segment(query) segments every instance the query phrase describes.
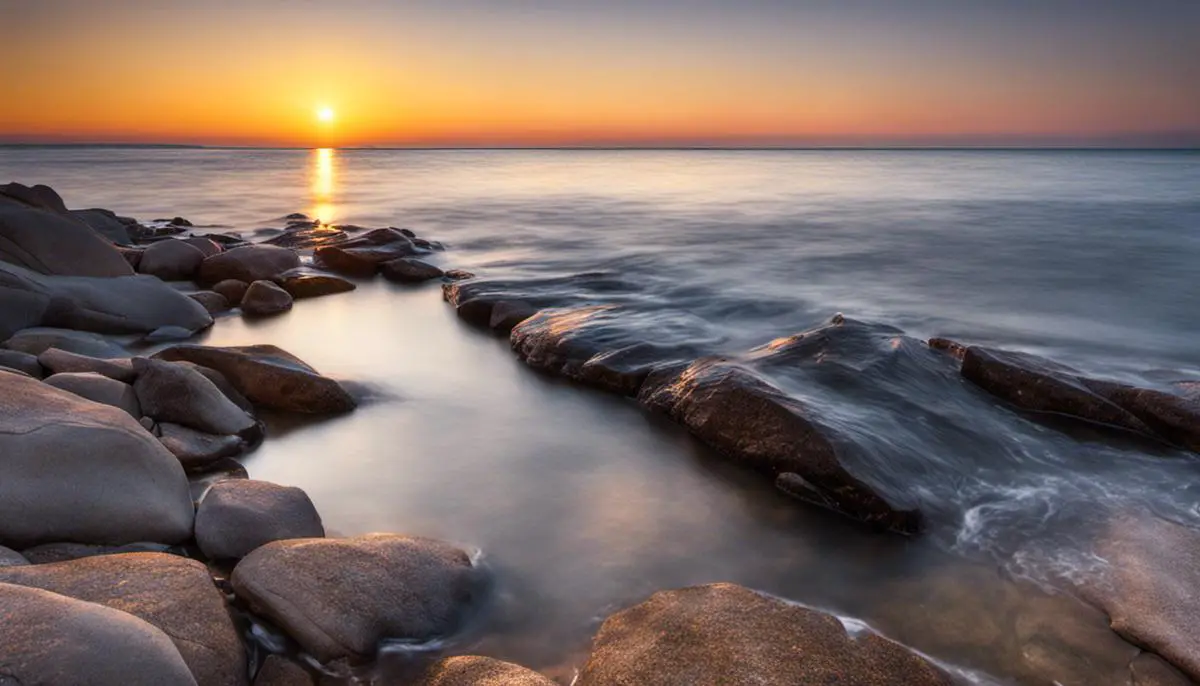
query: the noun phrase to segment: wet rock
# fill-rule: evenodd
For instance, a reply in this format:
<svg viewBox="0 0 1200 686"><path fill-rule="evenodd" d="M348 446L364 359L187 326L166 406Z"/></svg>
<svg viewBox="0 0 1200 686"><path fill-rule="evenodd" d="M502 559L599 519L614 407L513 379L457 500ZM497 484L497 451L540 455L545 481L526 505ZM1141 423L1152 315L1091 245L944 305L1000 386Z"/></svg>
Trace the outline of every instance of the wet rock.
<svg viewBox="0 0 1200 686"><path fill-rule="evenodd" d="M349 238L346 233L339 228L328 226L322 226L307 222L303 222L295 224L290 224L283 232L264 241L263 243L297 250L337 244L345 241Z"/></svg>
<svg viewBox="0 0 1200 686"><path fill-rule="evenodd" d="M188 296L200 304L212 315L227 311L231 308L230 304L226 297L214 291L201 291L193 293L189 293Z"/></svg>
<svg viewBox="0 0 1200 686"><path fill-rule="evenodd" d="M401 283L419 283L433 279L439 278L443 275L443 271L435 266L414 258L400 258L381 263L379 267L380 274L389 281Z"/></svg>
<svg viewBox="0 0 1200 686"><path fill-rule="evenodd" d="M0 260L42 275L108 277L133 275L133 269L112 243L97 233L85 223L65 213L60 213L0 202Z"/></svg>
<svg viewBox="0 0 1200 686"><path fill-rule="evenodd" d="M446 271L442 274L444 278L454 281L471 279L475 278L475 274L466 270L458 269L451 269Z"/></svg>
<svg viewBox="0 0 1200 686"><path fill-rule="evenodd" d="M1080 590L1084 597L1098 606L1109 616L1112 629L1133 644L1154 652L1195 680L1200 680L1200 600L1194 592L1200 585L1200 532L1147 515L1130 514L1112 519L1104 537L1098 542L1096 553L1108 563L1106 571L1083 580Z"/></svg>
<svg viewBox="0 0 1200 686"><path fill-rule="evenodd" d="M1084 378L1083 383L1094 392L1132 414L1149 427L1153 434L1169 443L1186 448L1194 452L1200 452L1200 399L1183 397L1154 389L1138 388L1120 384Z"/></svg>
<svg viewBox="0 0 1200 686"><path fill-rule="evenodd" d="M127 246L132 245L132 241L127 224L123 222L112 211L98 208L79 210L68 210L70 215L89 226L93 230L114 244L120 246Z"/></svg>
<svg viewBox="0 0 1200 686"><path fill-rule="evenodd" d="M220 371L239 393L256 405L284 411L308 414L334 414L354 410L355 402L348 392L334 380L322 376L302 361L276 346L262 345L239 347L212 347L192 345L180 345L163 350L154 357L170 361L188 361Z"/></svg>
<svg viewBox="0 0 1200 686"><path fill-rule="evenodd" d="M245 442L237 435L218 435L202 432L170 422L161 422L156 425L160 442L178 459L186 471L201 470L222 459L238 455L244 450Z"/></svg>
<svg viewBox="0 0 1200 686"><path fill-rule="evenodd" d="M369 232L360 237L343 242L335 246L326 246L315 249L314 256L316 263L324 269L352 276L367 277L374 275L382 263L418 254L420 250L413 244L412 239L393 229L378 229Z"/></svg>
<svg viewBox="0 0 1200 686"><path fill-rule="evenodd" d="M967 347L955 341L945 338L936 337L929 339L928 344L930 348L945 352L957 360L962 361L966 353Z"/></svg>
<svg viewBox="0 0 1200 686"><path fill-rule="evenodd" d="M251 283L242 300L241 305L244 314L251 316L267 316L279 314L290 310L293 305L293 300L291 295L271 281L260 280Z"/></svg>
<svg viewBox="0 0 1200 686"><path fill-rule="evenodd" d="M208 257L223 252L223 247L212 239L206 237L193 236L179 239L178 240L198 249L206 257Z"/></svg>
<svg viewBox="0 0 1200 686"><path fill-rule="evenodd" d="M245 651L221 593L214 584L204 563L174 555L158 553L126 553L90 557L67 562L0 569L0 582L40 589L127 613L156 627L169 637L198 683L219 686L236 686L248 683Z"/></svg>
<svg viewBox="0 0 1200 686"><path fill-rule="evenodd" d="M138 266L138 272L160 278L165 281L186 280L192 279L198 270L200 263L206 259L206 255L201 249L182 240L165 240L152 243L144 251Z"/></svg>
<svg viewBox="0 0 1200 686"><path fill-rule="evenodd" d="M230 480L213 485L201 503L196 515L195 534L197 543L206 556L212 559L239 559L261 546L276 540L325 537L325 533L320 517L307 494L299 488L282 486L259 480Z"/></svg>
<svg viewBox="0 0 1200 686"><path fill-rule="evenodd" d="M143 411L159 423L168 422L182 425L208 434L249 436L257 431L257 421L228 399L209 379L188 367L157 359L135 358L133 364L137 379L134 386Z"/></svg>
<svg viewBox="0 0 1200 686"><path fill-rule="evenodd" d="M16 566L21 566L30 564L28 560L19 553L6 547L0 546L0 568Z"/></svg>
<svg viewBox="0 0 1200 686"><path fill-rule="evenodd" d="M316 686L316 682L311 674L300 665L280 655L272 654L267 657L254 680L254 686Z"/></svg>
<svg viewBox="0 0 1200 686"><path fill-rule="evenodd" d="M118 544L135 541L178 542L191 536L193 513L184 472L175 458L131 416L118 409L90 401L29 378L9 373L0 385L0 544L21 548L44 542L73 541L84 543Z"/></svg>
<svg viewBox="0 0 1200 686"><path fill-rule="evenodd" d="M0 349L0 367L5 367L22 372L34 378L42 378L45 373L38 356L16 350Z"/></svg>
<svg viewBox="0 0 1200 686"><path fill-rule="evenodd" d="M195 686L196 682L176 647L162 631L133 615L96 604L72 599L59 594L12 584L0 584L0 615L6 619L0 623L0 645L5 646L0 658L0 674L13 684L87 684L91 686L160 686L164 684Z"/></svg>
<svg viewBox="0 0 1200 686"><path fill-rule="evenodd" d="M222 253L205 258L199 268L196 280L203 285L212 286L222 281L232 279L250 283L261 280L269 281L286 271L300 266L300 258L293 250L267 245L253 245L229 249ZM230 297L216 287L212 289Z"/></svg>
<svg viewBox="0 0 1200 686"><path fill-rule="evenodd" d="M139 419L142 415L140 405L136 394L130 385L93 372L74 372L72 373L57 373L45 378L44 383L56 388L67 391L86 399L121 409L135 419Z"/></svg>
<svg viewBox="0 0 1200 686"><path fill-rule="evenodd" d="M89 372L93 372L121 382L130 382L135 378L131 358L100 358L83 355L56 348L49 348L37 356L36 361L52 374Z"/></svg>
<svg viewBox="0 0 1200 686"><path fill-rule="evenodd" d="M417 686L555 686L555 682L535 672L515 664L481 656L457 656L440 660L430 667Z"/></svg>
<svg viewBox="0 0 1200 686"><path fill-rule="evenodd" d="M244 281L233 279L226 279L218 282L212 286L212 291L222 295L228 302L230 306L235 307L240 305L246 291L250 285Z"/></svg>
<svg viewBox="0 0 1200 686"><path fill-rule="evenodd" d="M387 534L373 534L345 539L296 539L269 543L250 553L235 566L231 579L234 590L254 610L282 628L320 661L373 654L383 638L426 640L452 632L476 592L475 570L466 552L436 540Z"/></svg>
<svg viewBox="0 0 1200 686"><path fill-rule="evenodd" d="M946 674L913 652L874 633L850 634L839 618L727 583L658 592L643 603L608 617L594 640L592 652L577 681L577 685L628 684L696 686L752 683L767 686L844 683L859 686L949 686L952 682Z"/></svg>
<svg viewBox="0 0 1200 686"><path fill-rule="evenodd" d="M124 348L101 336L85 332L45 327L23 329L15 334L4 343L5 348L39 356L48 349L55 348L76 354L99 358L128 358L129 354Z"/></svg>
<svg viewBox="0 0 1200 686"><path fill-rule="evenodd" d="M278 279L278 283L293 298L297 299L317 297L356 290L355 284L342 278L327 274L316 273L299 270L292 270L281 275Z"/></svg>
<svg viewBox="0 0 1200 686"><path fill-rule="evenodd" d="M538 313L538 309L529 303L522 301L502 301L494 304L489 321L489 328L496 332L508 334L518 325Z"/></svg>

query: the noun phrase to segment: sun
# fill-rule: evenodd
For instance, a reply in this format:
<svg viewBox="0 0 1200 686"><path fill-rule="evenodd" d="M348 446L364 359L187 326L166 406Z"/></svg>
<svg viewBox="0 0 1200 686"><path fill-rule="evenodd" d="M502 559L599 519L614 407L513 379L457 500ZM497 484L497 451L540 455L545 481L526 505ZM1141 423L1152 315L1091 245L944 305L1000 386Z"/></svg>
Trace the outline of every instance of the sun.
<svg viewBox="0 0 1200 686"><path fill-rule="evenodd" d="M335 119L335 113L333 109L326 106L322 106L317 109L316 114L318 121L326 123L331 122Z"/></svg>

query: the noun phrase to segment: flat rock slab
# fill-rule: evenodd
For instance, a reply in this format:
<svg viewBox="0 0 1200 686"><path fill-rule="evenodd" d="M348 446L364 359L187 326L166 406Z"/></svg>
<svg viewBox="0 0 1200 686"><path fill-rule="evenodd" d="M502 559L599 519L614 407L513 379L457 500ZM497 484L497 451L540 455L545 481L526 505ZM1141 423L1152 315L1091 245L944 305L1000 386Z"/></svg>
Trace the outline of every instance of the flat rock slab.
<svg viewBox="0 0 1200 686"><path fill-rule="evenodd" d="M133 381L134 373L131 358L101 358L93 357L55 348L49 348L36 357L37 362L51 374L85 372L94 372L118 381L128 383Z"/></svg>
<svg viewBox="0 0 1200 686"><path fill-rule="evenodd" d="M730 584L717 584L656 593L645 602L607 618L595 639L592 652L577 681L577 686L624 684L643 686L724 686L749 683L758 686L795 686L799 684L844 684L858 686L951 686L952 680L934 665L900 645L865 630L851 634L839 618Z"/></svg>
<svg viewBox="0 0 1200 686"><path fill-rule="evenodd" d="M216 370L225 376L235 389L254 404L278 410L307 414L336 414L353 410L357 404L348 392L334 380L322 376L298 358L275 346L265 345L238 347L212 347L192 345L180 345L163 350L154 356L159 359L171 361L187 361Z"/></svg>
<svg viewBox="0 0 1200 686"><path fill-rule="evenodd" d="M261 546L276 540L325 537L325 533L320 517L308 495L301 489L255 480L231 480L215 484L210 489L198 508L195 527L195 536L197 543L206 556L212 559L239 559Z"/></svg>
<svg viewBox="0 0 1200 686"><path fill-rule="evenodd" d="M248 554L234 569L231 579L235 593L250 605L251 609L278 625L321 662L344 657L362 657L372 655L383 638L423 641L450 634L459 624L477 591L477 574L467 553L446 543L432 539L386 534L372 534L346 539L295 539L269 543Z"/></svg>
<svg viewBox="0 0 1200 686"><path fill-rule="evenodd" d="M441 660L431 666L417 686L557 686L555 682L533 671L515 664L481 656L457 656Z"/></svg>
<svg viewBox="0 0 1200 686"><path fill-rule="evenodd" d="M66 541L102 544L120 544L141 541L176 543L191 536L193 513L186 477L177 460L139 423L122 410L88 400L30 378L10 373L0 377L0 544L22 548L45 542Z"/></svg>
<svg viewBox="0 0 1200 686"><path fill-rule="evenodd" d="M171 639L199 685L240 686L248 682L245 651L222 594L213 583L207 568L203 563L174 555L158 553L127 553L89 557L67 562L0 569L0 582L38 588L128 613L158 628Z"/></svg>
<svg viewBox="0 0 1200 686"><path fill-rule="evenodd" d="M160 686L164 685L195 686L196 682L176 647L162 631L133 615L90 602L85 602L36 588L0 583L0 644L5 648L0 654L0 673L6 681L21 685L44 684L86 684L90 686Z"/></svg>

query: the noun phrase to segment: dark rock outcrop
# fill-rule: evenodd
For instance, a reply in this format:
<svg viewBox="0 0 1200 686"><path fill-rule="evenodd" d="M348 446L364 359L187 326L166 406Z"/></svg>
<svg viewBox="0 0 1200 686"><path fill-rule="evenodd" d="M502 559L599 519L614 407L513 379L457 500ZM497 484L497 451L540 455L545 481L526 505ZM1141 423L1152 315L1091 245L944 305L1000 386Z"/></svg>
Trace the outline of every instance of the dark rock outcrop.
<svg viewBox="0 0 1200 686"><path fill-rule="evenodd" d="M253 551L239 562L230 578L235 592L254 610L282 628L320 661L373 654L383 638L425 640L452 632L476 592L476 573L466 552L437 540L385 534L374 534L345 539L299 539L271 542Z"/></svg>
<svg viewBox="0 0 1200 686"><path fill-rule="evenodd" d="M576 683L580 686L623 684L651 686L716 686L730 684L758 684L764 686L793 686L797 684L853 684L857 686L951 686L951 678L935 666L909 650L874 633L853 635L839 618L730 584L716 584L656 593L644 602L607 618L594 640L592 652Z"/></svg>
<svg viewBox="0 0 1200 686"><path fill-rule="evenodd" d="M19 202L2 200L13 197L0 191L0 260L42 275L108 277L133 275L133 269L112 243L93 230L90 226L65 211L53 211L23 205Z"/></svg>
<svg viewBox="0 0 1200 686"><path fill-rule="evenodd" d="M374 276L382 263L418 254L422 251L413 243L412 239L397 230L388 228L373 230L357 238L343 242L333 246L325 246L317 248L314 253L315 262L321 267L336 272L352 276L365 277Z"/></svg>
<svg viewBox="0 0 1200 686"><path fill-rule="evenodd" d="M300 266L299 256L291 249L265 245L252 245L233 248L221 253L205 258L198 269L196 280L203 286L212 286L222 281L232 279L250 283L260 280L271 280L289 270ZM220 290L214 288L218 292L227 295Z"/></svg>
<svg viewBox="0 0 1200 686"><path fill-rule="evenodd" d="M348 280L332 275L309 271L302 269L285 272L277 278L277 283L295 299L317 297L356 290L356 285Z"/></svg>
<svg viewBox="0 0 1200 686"><path fill-rule="evenodd" d="M195 526L195 538L201 550L211 559L239 559L261 546L276 540L325 537L325 533L320 517L306 493L300 489L256 480L230 480L213 485L198 507Z"/></svg>
<svg viewBox="0 0 1200 686"><path fill-rule="evenodd" d="M251 316L269 316L279 314L290 310L293 305L293 298L289 293L271 281L260 280L252 282L243 297L241 303L241 308L244 314Z"/></svg>
<svg viewBox="0 0 1200 686"><path fill-rule="evenodd" d="M438 278L443 275L443 271L435 266L414 258L400 258L381 263L379 267L380 274L389 281L401 283L419 283Z"/></svg>

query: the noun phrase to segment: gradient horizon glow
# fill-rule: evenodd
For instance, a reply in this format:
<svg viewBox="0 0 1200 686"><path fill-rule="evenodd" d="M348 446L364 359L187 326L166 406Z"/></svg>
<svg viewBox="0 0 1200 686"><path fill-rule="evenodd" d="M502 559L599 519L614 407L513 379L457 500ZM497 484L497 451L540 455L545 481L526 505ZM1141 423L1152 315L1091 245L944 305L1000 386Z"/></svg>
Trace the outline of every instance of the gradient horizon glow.
<svg viewBox="0 0 1200 686"><path fill-rule="evenodd" d="M171 0L0 0L0 44L11 70L0 83L0 142L97 142L291 146L820 145L1200 145L1200 3L1194 0L1126 2L1106 0L846 0L842 2L674 0L442 0L437 2L277 0L190 2Z"/></svg>

